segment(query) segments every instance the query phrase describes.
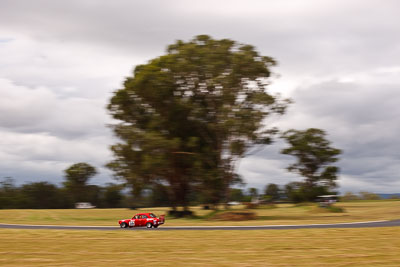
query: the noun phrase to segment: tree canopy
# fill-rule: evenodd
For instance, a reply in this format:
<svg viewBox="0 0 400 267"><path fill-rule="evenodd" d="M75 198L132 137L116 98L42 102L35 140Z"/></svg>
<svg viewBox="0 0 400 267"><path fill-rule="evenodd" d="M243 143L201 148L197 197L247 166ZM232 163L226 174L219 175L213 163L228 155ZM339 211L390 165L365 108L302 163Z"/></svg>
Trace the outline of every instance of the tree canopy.
<svg viewBox="0 0 400 267"><path fill-rule="evenodd" d="M235 161L243 156L255 145L269 144L275 130L267 128L263 123L265 118L272 113L283 114L288 102L266 91L271 73L270 68L277 63L270 57L259 55L253 46L240 44L228 39L216 40L201 34L188 42L179 41L167 47L167 53L150 61L146 64L136 66L132 76L126 78L123 88L115 92L108 106L111 115L121 122L112 126L120 142L111 147L115 157L108 165L116 175L131 184L135 194L139 196L141 191L151 183L162 183L168 186L172 206L187 206L189 193L194 190L202 190L203 202L214 203L228 200L230 186L241 179L235 172Z"/></svg>
<svg viewBox="0 0 400 267"><path fill-rule="evenodd" d="M73 197L75 202L80 201L84 201L87 193L85 190L87 182L90 178L97 174L96 169L92 166L86 163L77 163L72 165L64 171L66 180L64 184L67 190L69 190Z"/></svg>
<svg viewBox="0 0 400 267"><path fill-rule="evenodd" d="M278 199L279 199L280 195L280 191L278 185L274 184L275 183L271 183L267 185L265 189L265 194L269 199L270 201L274 201Z"/></svg>

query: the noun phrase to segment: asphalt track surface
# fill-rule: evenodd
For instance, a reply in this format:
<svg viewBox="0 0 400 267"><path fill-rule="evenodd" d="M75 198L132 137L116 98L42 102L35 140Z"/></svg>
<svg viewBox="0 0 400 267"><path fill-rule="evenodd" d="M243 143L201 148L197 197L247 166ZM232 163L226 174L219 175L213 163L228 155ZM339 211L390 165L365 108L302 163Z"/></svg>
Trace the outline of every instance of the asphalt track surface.
<svg viewBox="0 0 400 267"><path fill-rule="evenodd" d="M189 230L272 230L295 229L305 229L328 228L357 228L380 227L389 227L400 226L400 218L399 220L385 221L354 222L350 223L324 224L291 225L275 225L253 226L173 226L161 226L156 229L152 228L148 229L144 227L134 228L127 228L123 229L118 226L73 226L51 225L33 225L11 224L6 224L0 223L0 228L11 229L43 229L66 230L101 230L138 231L144 230L149 231L166 231Z"/></svg>

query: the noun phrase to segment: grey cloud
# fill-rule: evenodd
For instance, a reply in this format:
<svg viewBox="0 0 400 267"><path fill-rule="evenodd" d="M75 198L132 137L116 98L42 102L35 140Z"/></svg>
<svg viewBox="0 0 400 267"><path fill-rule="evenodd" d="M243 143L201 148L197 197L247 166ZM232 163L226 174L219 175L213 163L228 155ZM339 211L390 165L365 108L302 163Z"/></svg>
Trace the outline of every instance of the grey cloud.
<svg viewBox="0 0 400 267"><path fill-rule="evenodd" d="M284 130L291 128L304 129L312 127L321 128L327 131L329 140L332 141L332 145L343 150L338 166L342 169L339 181L341 191L379 190L381 192L392 192L399 181L400 159L399 155L400 145L398 141L400 109L397 107L400 100L399 82L392 78L390 74L377 76L373 73L367 73L361 75L358 81L348 82L339 82L335 80L319 83L308 86L301 86L292 92L291 97L295 102L289 109L287 114L275 121L275 125ZM285 184L291 181L301 180L302 178L294 174L290 175L283 169L296 159L291 157L280 155L280 151L285 145L282 141L278 142L254 156L244 160L245 164L241 165L240 172L246 177L250 184L261 186L271 182L279 184Z"/></svg>
<svg viewBox="0 0 400 267"><path fill-rule="evenodd" d="M304 90L300 89L292 96L297 102L301 102L301 112L312 114L316 116L329 117L335 117L336 120L341 120L353 124L361 124L363 125L384 120L391 120L396 118L400 115L400 111L396 109L400 96L400 92L398 89L398 85L378 84L338 83L333 81L315 85Z"/></svg>
<svg viewBox="0 0 400 267"><path fill-rule="evenodd" d="M151 40L157 40L156 36L163 32L163 26L169 22L170 13L168 12L170 5L165 2L157 2L156 6L142 1L124 1L110 2L72 1L67 4L51 1L39 1L34 3L29 1L6 1L2 3L2 20L15 30L24 32L35 38L49 41L64 42L88 42L92 44L102 45L106 44L134 49L140 47L142 52L149 49L160 48L162 52L164 48L164 43L154 42L148 42ZM20 11L18 13L10 12L16 10Z"/></svg>
<svg viewBox="0 0 400 267"><path fill-rule="evenodd" d="M382 187L386 183L386 190L390 190L391 185L399 180L398 173L400 165L398 134L400 130L398 122L399 114L398 104L400 99L399 85L380 81L368 84L362 81L349 83L342 83L335 81L316 84L308 87L299 88L293 92L292 97L295 101L294 105L278 124L284 129L292 128L301 129L312 127L325 129L328 134L328 139L332 141L334 146L343 150L343 154L338 164L341 168L342 178L351 177L353 183L359 182L373 188L373 186ZM341 190L346 190L345 186ZM346 182L342 183L346 186Z"/></svg>
<svg viewBox="0 0 400 267"><path fill-rule="evenodd" d="M110 181L111 177L110 171L104 171L104 165L111 156L107 146L111 144L111 140L108 136L96 137L89 137L69 140L43 133L19 133L10 131L0 130L0 165L0 178L9 176L15 178L18 183L33 181L47 180L53 182L58 183L62 180L63 170L74 163L81 162L86 162L103 170L95 181Z"/></svg>

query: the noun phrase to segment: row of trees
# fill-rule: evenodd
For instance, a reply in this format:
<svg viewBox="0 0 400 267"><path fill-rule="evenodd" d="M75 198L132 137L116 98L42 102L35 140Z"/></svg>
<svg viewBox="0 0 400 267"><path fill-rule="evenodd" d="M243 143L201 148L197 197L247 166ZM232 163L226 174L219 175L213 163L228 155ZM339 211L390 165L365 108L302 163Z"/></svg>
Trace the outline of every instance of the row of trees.
<svg viewBox="0 0 400 267"><path fill-rule="evenodd" d="M230 200L233 201L244 202L248 202L256 200L261 200L265 202L290 202L295 203L312 201L316 199L317 196L331 194L333 193L324 187L317 186L313 187L313 190L308 190L307 184L303 182L291 182L283 186L280 186L276 184L272 183L268 184L263 191L260 192L257 188L249 188L246 192L239 188L235 188L231 190L231 195Z"/></svg>
<svg viewBox="0 0 400 267"><path fill-rule="evenodd" d="M263 200L264 201L273 203L274 202L290 202L295 203L307 201L307 195L304 195L304 191L294 183L292 182L283 186L279 186L272 183L267 185L264 190L260 192L257 188L249 188L247 191L237 188L231 190L231 194L230 201L249 202L255 199ZM347 201L370 200L380 200L384 198L376 193L365 191L361 191L357 194L348 192L340 196L340 201ZM400 194L393 194L387 197L391 199L400 199ZM324 194L323 192L320 194Z"/></svg>
<svg viewBox="0 0 400 267"><path fill-rule="evenodd" d="M98 207L113 208L124 206L127 202L126 198L122 193L122 185L108 184L104 186L91 185L87 184L89 178L96 174L95 168L86 163L77 163L65 170L65 181L60 188L55 185L47 182L34 182L25 184L20 186L16 186L13 178L6 178L0 182L0 208L29 208L33 209L38 208L73 208L76 202L89 202Z"/></svg>
<svg viewBox="0 0 400 267"><path fill-rule="evenodd" d="M215 40L205 35L201 35L188 42L179 41L168 47L166 54L136 67L131 77L126 78L122 88L115 92L108 106L109 113L120 122L111 126L120 141L111 147L115 159L107 165L114 172L116 177L130 186L135 199L140 202L144 191L156 188L163 188L173 209L180 205L186 210L193 196L201 196L201 202L213 205L228 202L233 187L243 181L236 171L237 162L242 158L251 154L271 143L279 131L265 124L267 117L283 114L291 101L269 93L267 89L270 82L271 68L276 65L276 61L270 57L260 55L253 46L239 44L229 39ZM291 185L291 193L298 195L301 190L302 200L312 200L317 195L334 189L338 168L330 164L337 160L340 150L332 148L323 131L319 129L309 129L304 131L290 130L281 135L291 145L281 153L295 156L298 161L287 168L305 177L305 181Z"/></svg>
<svg viewBox="0 0 400 267"><path fill-rule="evenodd" d="M6 209L23 208L28 209L45 208L49 209L58 208L70 208L74 207L75 201L89 202L100 208L112 208L123 207L125 208L155 206L169 206L168 191L167 187L161 186L146 190L141 199L142 202L138 203L129 193L123 193L123 185L109 184L101 187L95 185L81 184L82 187L77 191L71 193L71 189L65 186L59 187L47 182L40 182L28 183L20 186L16 186L12 178L5 178L0 183L0 209ZM301 183L292 182L282 186L273 183L269 184L261 191L256 188L250 188L246 190L239 188L231 188L228 200L236 202L250 202L256 200L261 200L269 202L290 202L297 203L309 200L305 190L301 188ZM343 201L368 200L378 200L382 198L378 195L370 192L363 191L356 194L349 192L345 193L340 199ZM192 194L189 201L191 205L203 204L201 195ZM390 198L400 198L397 194ZM133 202L137 206L132 206ZM318 192L324 194L327 192Z"/></svg>
<svg viewBox="0 0 400 267"><path fill-rule="evenodd" d="M365 191L362 191L357 194L355 194L351 192L346 192L341 198L342 201L346 201L365 200L379 200L383 198L380 195L373 193ZM399 199L400 197L400 195L395 195L395 194L390 196L391 199Z"/></svg>

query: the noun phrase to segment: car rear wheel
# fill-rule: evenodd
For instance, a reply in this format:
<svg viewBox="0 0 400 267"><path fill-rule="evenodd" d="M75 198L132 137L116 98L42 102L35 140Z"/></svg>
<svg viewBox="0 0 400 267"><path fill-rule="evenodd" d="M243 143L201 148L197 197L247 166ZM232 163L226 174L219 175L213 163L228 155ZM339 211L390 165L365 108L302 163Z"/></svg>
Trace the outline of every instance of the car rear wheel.
<svg viewBox="0 0 400 267"><path fill-rule="evenodd" d="M155 225L152 227L157 228L158 228L158 225Z"/></svg>
<svg viewBox="0 0 400 267"><path fill-rule="evenodd" d="M128 226L128 224L124 222L120 224L120 227L123 228L127 228Z"/></svg>
<svg viewBox="0 0 400 267"><path fill-rule="evenodd" d="M152 222L151 224L150 222L146 224L147 229L148 228L152 228Z"/></svg>

